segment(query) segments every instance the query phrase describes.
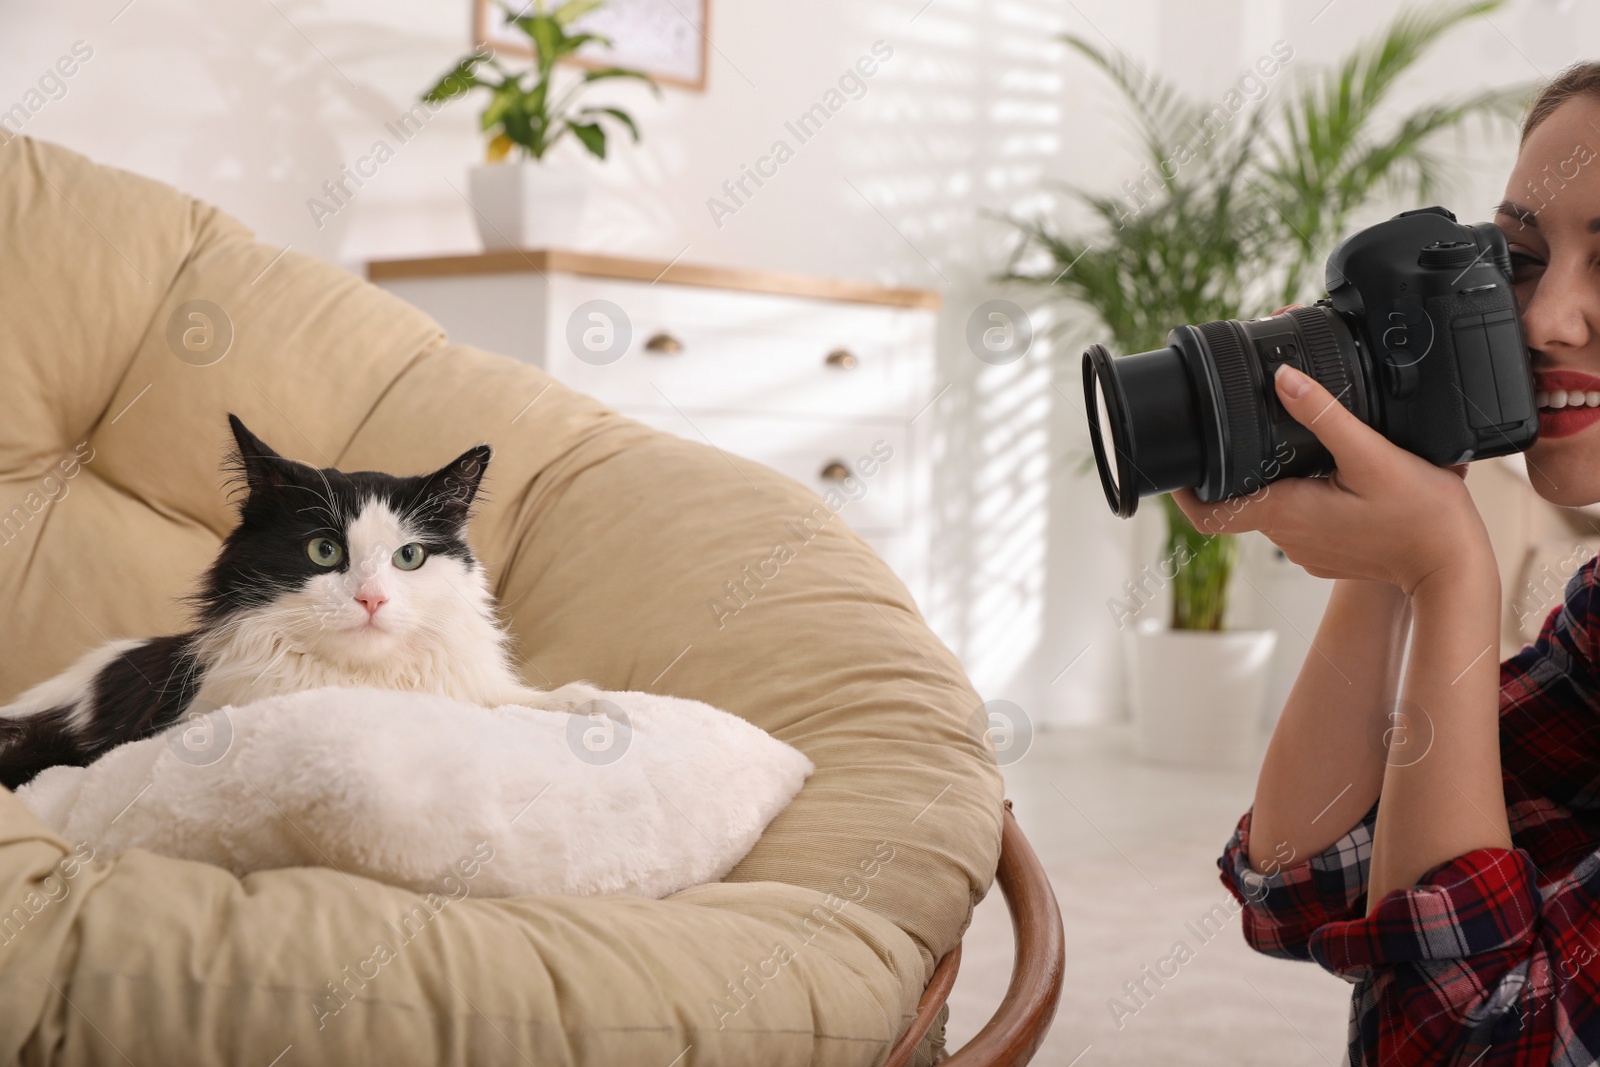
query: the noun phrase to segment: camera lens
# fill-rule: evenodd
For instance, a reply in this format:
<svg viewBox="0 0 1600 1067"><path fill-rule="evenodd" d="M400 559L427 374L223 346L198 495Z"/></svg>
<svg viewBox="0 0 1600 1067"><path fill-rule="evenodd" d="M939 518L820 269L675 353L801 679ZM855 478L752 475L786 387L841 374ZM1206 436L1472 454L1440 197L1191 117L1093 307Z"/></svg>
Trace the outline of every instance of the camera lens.
<svg viewBox="0 0 1600 1067"><path fill-rule="evenodd" d="M1103 345L1092 345L1083 358L1084 385L1097 464L1108 502L1117 515L1132 516L1141 497L1199 484L1203 474L1204 447L1199 416L1201 406L1181 353L1176 346L1114 359Z"/></svg>
<svg viewBox="0 0 1600 1067"><path fill-rule="evenodd" d="M1096 412L1096 424L1094 435L1096 442L1115 441L1107 409L1107 402L1100 377L1096 375L1093 379L1092 411ZM1113 507L1115 507L1115 496L1121 483L1120 472L1113 468L1103 468L1103 475L1108 481L1108 497L1113 499Z"/></svg>
<svg viewBox="0 0 1600 1067"><path fill-rule="evenodd" d="M1122 518L1133 515L1140 498L1192 486L1202 503L1252 492L1278 477L1327 473L1332 461L1313 435L1284 412L1271 385L1278 366L1288 363L1311 375L1366 422L1368 403L1358 341L1337 313L1323 304L1253 321L1223 320L1173 329L1166 348L1114 359L1103 345L1090 345L1082 359L1085 396L1097 466L1109 505Z"/></svg>

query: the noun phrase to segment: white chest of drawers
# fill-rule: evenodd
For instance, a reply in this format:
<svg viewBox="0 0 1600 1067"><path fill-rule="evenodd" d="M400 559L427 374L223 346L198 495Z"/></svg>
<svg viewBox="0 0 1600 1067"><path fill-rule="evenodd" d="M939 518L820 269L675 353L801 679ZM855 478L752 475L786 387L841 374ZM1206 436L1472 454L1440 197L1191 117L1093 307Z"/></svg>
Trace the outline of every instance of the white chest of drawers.
<svg viewBox="0 0 1600 1067"><path fill-rule="evenodd" d="M838 513L890 563L920 601L925 590L929 508L929 406L936 396L934 346L938 293L840 281L556 251L513 252L370 263L369 278L435 318L453 339L537 364L559 380L644 423L771 466L843 504Z"/></svg>

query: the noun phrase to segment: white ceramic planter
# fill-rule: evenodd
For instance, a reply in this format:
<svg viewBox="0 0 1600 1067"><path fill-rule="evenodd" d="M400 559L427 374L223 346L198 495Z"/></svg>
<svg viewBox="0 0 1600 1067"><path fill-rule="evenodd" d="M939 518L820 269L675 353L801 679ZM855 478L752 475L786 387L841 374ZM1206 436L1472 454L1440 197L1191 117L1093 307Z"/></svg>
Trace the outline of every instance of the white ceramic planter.
<svg viewBox="0 0 1600 1067"><path fill-rule="evenodd" d="M468 173L469 193L480 238L487 249L519 248L524 249L571 248L577 236L588 191L586 176L577 169L527 161L475 165Z"/></svg>
<svg viewBox="0 0 1600 1067"><path fill-rule="evenodd" d="M1246 765L1258 754L1264 699L1277 636L1275 631L1174 631L1153 620L1144 620L1125 631L1131 709L1142 756L1155 762L1195 767L1236 767Z"/></svg>

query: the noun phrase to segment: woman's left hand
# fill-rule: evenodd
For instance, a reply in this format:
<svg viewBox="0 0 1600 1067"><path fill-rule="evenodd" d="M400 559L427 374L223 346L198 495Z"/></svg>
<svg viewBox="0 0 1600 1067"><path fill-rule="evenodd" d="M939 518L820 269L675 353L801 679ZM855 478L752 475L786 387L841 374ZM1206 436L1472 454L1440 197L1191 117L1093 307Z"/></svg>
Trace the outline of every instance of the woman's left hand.
<svg viewBox="0 0 1600 1067"><path fill-rule="evenodd" d="M1366 425L1312 378L1285 364L1274 380L1276 392L1288 413L1315 435L1331 454L1338 468L1328 478L1290 478L1271 483L1247 497L1205 505L1190 488L1174 492L1174 500L1202 533L1232 533L1259 529L1291 559L1316 577L1369 579L1390 582L1413 596L1422 588L1494 566L1487 532L1463 481L1465 466L1441 468L1397 446Z"/></svg>

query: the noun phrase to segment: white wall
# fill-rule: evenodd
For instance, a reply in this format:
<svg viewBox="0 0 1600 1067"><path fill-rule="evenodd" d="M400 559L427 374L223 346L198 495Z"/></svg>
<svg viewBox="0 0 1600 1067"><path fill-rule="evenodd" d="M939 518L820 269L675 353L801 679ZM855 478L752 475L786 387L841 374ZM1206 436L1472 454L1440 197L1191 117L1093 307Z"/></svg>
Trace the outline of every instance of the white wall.
<svg viewBox="0 0 1600 1067"><path fill-rule="evenodd" d="M1075 473L1086 436L1076 404L1081 329L1059 345L1040 339L1023 362L996 368L978 362L962 340L967 315L999 291L988 279L1002 264L1011 238L988 214L1049 204L1051 180L1113 188L1133 172L1110 93L1053 38L1067 29L1110 42L1198 93L1218 94L1279 36L1293 44L1296 68L1335 56L1383 22L1392 5L1372 0L814 0L806 4L712 0L710 87L704 94L668 89L659 103L633 85L606 91L638 116L646 137L639 147L620 145L604 168L572 155L570 164L592 169L597 186L583 246L617 253L855 277L942 290L940 377L952 386L927 417L940 420L937 587L924 609L964 659L984 695L1015 700L1041 721L1094 720L1120 708L1120 655L1107 603L1151 546L1107 511L1096 478ZM481 151L473 103L452 105L403 146L383 129L467 48L468 0L9 0L0 16L0 111L17 101L80 39L94 55L27 124L24 131L178 186L237 214L265 239L353 266L373 257L475 250L463 175ZM1407 89L1413 99L1549 74L1600 37L1595 6L1555 0L1518 0L1511 10L1463 30ZM851 102L734 216L715 225L705 203L879 39L894 49L862 98ZM348 206L318 228L305 202L382 137L398 150ZM1485 217L1510 162L1510 140L1476 147L1457 203L1467 216Z"/></svg>

